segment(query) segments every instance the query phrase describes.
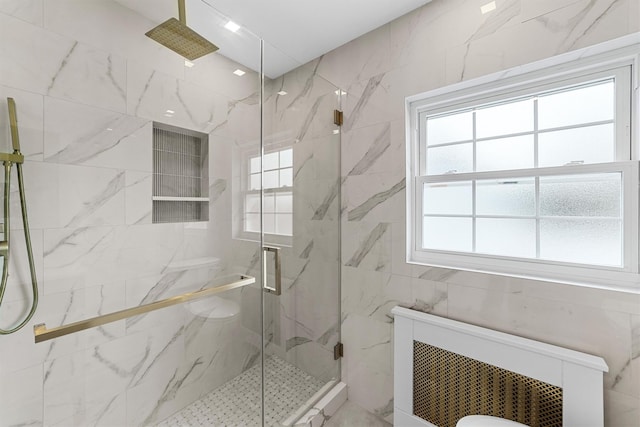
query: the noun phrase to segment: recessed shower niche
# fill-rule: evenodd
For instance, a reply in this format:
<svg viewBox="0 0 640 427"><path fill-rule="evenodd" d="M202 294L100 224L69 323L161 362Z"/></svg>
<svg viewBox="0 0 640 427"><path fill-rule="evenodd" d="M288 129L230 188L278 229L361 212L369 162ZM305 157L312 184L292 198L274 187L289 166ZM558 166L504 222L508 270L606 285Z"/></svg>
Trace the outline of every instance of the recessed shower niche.
<svg viewBox="0 0 640 427"><path fill-rule="evenodd" d="M209 209L208 186L208 135L191 130L154 122L153 131L153 214L152 219L153 223L166 223L207 221Z"/></svg>

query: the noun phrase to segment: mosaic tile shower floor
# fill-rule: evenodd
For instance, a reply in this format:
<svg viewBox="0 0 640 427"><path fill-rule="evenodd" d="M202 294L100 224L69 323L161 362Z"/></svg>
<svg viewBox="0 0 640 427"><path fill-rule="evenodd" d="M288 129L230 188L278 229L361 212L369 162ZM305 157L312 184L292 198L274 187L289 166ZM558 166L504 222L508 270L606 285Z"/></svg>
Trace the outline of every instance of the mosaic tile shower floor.
<svg viewBox="0 0 640 427"><path fill-rule="evenodd" d="M187 407L158 424L158 427L205 427L217 426L231 427L260 426L260 386L261 378L260 365L256 365ZM264 361L267 375L265 375L266 383L265 414L267 425L277 426L298 409L325 384L281 359L273 356Z"/></svg>

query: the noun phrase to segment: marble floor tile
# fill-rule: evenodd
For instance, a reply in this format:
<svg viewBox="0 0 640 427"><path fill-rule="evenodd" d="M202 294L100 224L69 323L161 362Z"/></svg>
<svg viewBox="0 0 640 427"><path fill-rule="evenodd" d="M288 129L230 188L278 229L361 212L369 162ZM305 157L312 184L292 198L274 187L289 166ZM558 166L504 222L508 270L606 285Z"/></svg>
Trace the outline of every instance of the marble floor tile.
<svg viewBox="0 0 640 427"><path fill-rule="evenodd" d="M324 425L324 427L389 427L392 425L348 400Z"/></svg>

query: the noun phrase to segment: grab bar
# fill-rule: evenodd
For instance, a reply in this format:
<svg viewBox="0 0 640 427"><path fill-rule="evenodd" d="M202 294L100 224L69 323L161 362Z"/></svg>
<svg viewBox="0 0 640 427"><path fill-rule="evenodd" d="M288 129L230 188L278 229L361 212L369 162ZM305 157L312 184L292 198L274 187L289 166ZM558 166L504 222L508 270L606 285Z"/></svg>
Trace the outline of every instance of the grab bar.
<svg viewBox="0 0 640 427"><path fill-rule="evenodd" d="M186 293L151 303L123 310L57 327L48 330L45 323L34 325L35 344L60 337L120 320L139 315L178 304L224 292L229 290L246 286L255 283L255 278L247 275L241 275L241 279L228 284Z"/></svg>

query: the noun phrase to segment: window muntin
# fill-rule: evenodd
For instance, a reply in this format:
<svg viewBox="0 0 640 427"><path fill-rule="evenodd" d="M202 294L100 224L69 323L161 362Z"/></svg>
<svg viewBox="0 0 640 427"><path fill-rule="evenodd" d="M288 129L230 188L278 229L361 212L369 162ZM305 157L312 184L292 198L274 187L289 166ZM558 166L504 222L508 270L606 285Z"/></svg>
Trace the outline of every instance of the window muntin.
<svg viewBox="0 0 640 427"><path fill-rule="evenodd" d="M630 162L630 65L614 69L570 75L566 72L559 78L537 79L533 85L521 78L501 94L496 84L489 90L480 89L475 97L470 89L454 95L450 106L441 91L431 100L413 100L409 105L416 131L411 160L414 183L409 185L410 204L409 261L439 266L582 283L638 282L637 195L637 162ZM597 104L593 111L584 108L589 102ZM571 105L571 114L560 114Z"/></svg>
<svg viewBox="0 0 640 427"><path fill-rule="evenodd" d="M263 158L264 164L263 181L264 185L263 228L264 233L273 235L292 236L293 232L293 194L292 190L293 178L293 148L266 153ZM248 158L248 170L249 174L248 189L245 195L245 211L244 232L260 232L260 156Z"/></svg>

